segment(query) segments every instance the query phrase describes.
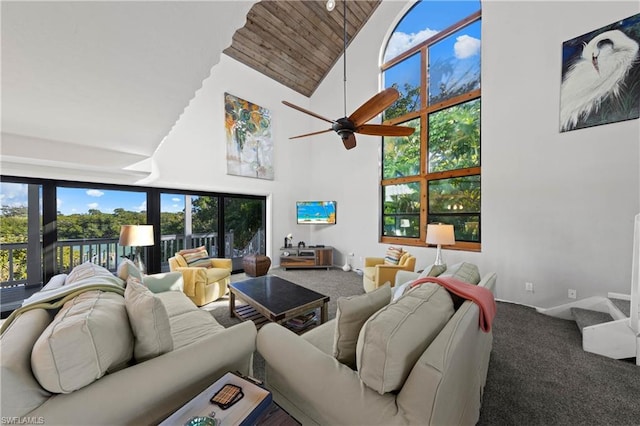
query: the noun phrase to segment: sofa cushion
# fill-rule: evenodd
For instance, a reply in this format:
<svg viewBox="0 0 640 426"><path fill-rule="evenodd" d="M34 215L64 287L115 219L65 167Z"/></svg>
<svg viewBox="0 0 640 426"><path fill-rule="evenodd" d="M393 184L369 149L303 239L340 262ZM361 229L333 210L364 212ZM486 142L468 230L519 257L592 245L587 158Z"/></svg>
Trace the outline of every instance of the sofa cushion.
<svg viewBox="0 0 640 426"><path fill-rule="evenodd" d="M209 337L214 334L225 330L225 328L217 322L209 311L193 308L195 309L177 316L171 317L170 321L174 347L175 350L192 344Z"/></svg>
<svg viewBox="0 0 640 426"><path fill-rule="evenodd" d="M426 267L420 274L417 279L428 277L436 277L443 273L446 269L446 265L437 265L433 264ZM406 282L401 285L394 287L392 300L394 301L400 298L408 289L410 285L414 280L411 280Z"/></svg>
<svg viewBox="0 0 640 426"><path fill-rule="evenodd" d="M40 336L34 345L31 355L31 364L34 375L42 387L53 393L70 393L87 385L103 376L106 372L121 367L131 359L133 346L133 339L123 297L112 292L90 291L82 294L65 303L53 320Z"/></svg>
<svg viewBox="0 0 640 426"><path fill-rule="evenodd" d="M89 261L75 267L74 267L67 277L66 282L66 286L73 283L84 279L102 275L107 276L114 276L111 272L105 268L99 265L93 263Z"/></svg>
<svg viewBox="0 0 640 426"><path fill-rule="evenodd" d="M446 271L439 276L443 277L447 277L449 276L470 284L476 285L480 282L481 278L477 265L465 262L461 262L448 267ZM465 299L452 293L451 294L454 306L456 310L464 303Z"/></svg>
<svg viewBox="0 0 640 426"><path fill-rule="evenodd" d="M169 291L156 294L156 295L162 302L168 314L169 318L171 318L193 310L198 309L194 302L183 293L176 291Z"/></svg>
<svg viewBox="0 0 640 426"><path fill-rule="evenodd" d="M386 264L393 265L398 265L401 257L402 257L403 252L402 248L398 248L391 246L387 249L384 259L384 263Z"/></svg>
<svg viewBox="0 0 640 426"><path fill-rule="evenodd" d="M138 363L173 350L173 346L169 318L162 301L158 298L135 277L129 275L125 292L125 304L135 339L134 356Z"/></svg>
<svg viewBox="0 0 640 426"><path fill-rule="evenodd" d="M228 269L220 268L208 268L206 271L207 281L208 283L212 283L218 281L227 277L230 276L230 272Z"/></svg>
<svg viewBox="0 0 640 426"><path fill-rule="evenodd" d="M124 257L121 262L118 266L116 275L124 281L127 281L128 277L132 276L136 278L141 282L143 281L143 275L139 268L130 260Z"/></svg>
<svg viewBox="0 0 640 426"><path fill-rule="evenodd" d="M356 353L358 373L362 381L369 387L381 394L398 390L402 387L411 370L418 359L448 321L454 312L450 295L444 288L436 284L428 284L411 289L401 298L373 314L361 329L358 339Z"/></svg>
<svg viewBox="0 0 640 426"><path fill-rule="evenodd" d="M389 283L386 284L371 292L360 295L348 297L340 297L337 301L337 307L333 348L333 355L337 360L353 369L356 369L356 347L360 331L364 323L378 310L389 304L391 296L391 288Z"/></svg>

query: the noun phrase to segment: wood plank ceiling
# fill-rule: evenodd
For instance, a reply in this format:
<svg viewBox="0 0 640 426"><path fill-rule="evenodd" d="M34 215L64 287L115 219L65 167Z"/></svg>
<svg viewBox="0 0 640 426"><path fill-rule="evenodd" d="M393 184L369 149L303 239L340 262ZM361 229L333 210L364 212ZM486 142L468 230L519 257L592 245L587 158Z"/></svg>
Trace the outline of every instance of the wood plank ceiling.
<svg viewBox="0 0 640 426"><path fill-rule="evenodd" d="M304 95L311 96L326 75L341 57L344 49L343 0L336 0L335 10L329 12L326 8L326 0L263 0L253 6L248 14L245 26L235 32L232 43L224 53L255 70ZM353 39L379 5L381 0L349 0L347 4L347 44Z"/></svg>

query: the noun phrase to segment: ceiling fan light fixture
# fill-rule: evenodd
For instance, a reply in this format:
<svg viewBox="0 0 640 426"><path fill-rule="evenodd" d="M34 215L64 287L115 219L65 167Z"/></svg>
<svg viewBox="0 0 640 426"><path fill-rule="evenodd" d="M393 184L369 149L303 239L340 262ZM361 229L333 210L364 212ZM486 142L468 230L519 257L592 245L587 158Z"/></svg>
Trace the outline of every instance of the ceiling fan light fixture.
<svg viewBox="0 0 640 426"><path fill-rule="evenodd" d="M326 4L326 9L330 12L334 10L335 6L336 5L335 0L328 0Z"/></svg>

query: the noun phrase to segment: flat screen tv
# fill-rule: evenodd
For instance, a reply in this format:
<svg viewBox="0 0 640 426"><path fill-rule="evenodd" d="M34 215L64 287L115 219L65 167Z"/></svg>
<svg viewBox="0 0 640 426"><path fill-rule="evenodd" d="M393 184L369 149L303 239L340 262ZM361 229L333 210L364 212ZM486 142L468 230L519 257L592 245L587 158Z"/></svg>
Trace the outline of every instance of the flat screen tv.
<svg viewBox="0 0 640 426"><path fill-rule="evenodd" d="M317 225L336 224L336 201L296 201L296 212L297 224L312 224Z"/></svg>

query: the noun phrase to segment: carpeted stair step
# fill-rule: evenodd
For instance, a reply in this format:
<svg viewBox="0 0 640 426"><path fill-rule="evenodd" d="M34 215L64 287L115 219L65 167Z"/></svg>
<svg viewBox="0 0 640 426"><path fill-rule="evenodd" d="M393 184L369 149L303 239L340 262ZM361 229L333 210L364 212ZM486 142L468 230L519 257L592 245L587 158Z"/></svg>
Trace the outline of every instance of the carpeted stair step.
<svg viewBox="0 0 640 426"><path fill-rule="evenodd" d="M628 300L619 299L613 298L609 298L610 301L624 314L627 318L630 317L630 312L631 302Z"/></svg>
<svg viewBox="0 0 640 426"><path fill-rule="evenodd" d="M610 314L576 307L572 307L570 310L581 333L583 332L584 327L592 326L598 324L609 322L614 320Z"/></svg>

